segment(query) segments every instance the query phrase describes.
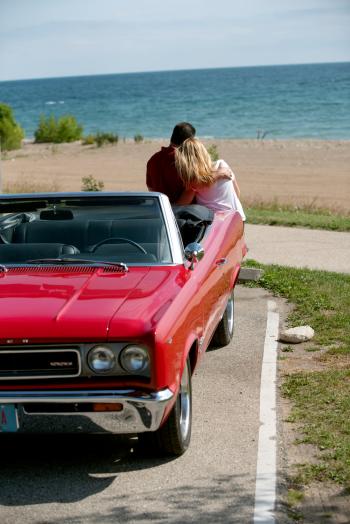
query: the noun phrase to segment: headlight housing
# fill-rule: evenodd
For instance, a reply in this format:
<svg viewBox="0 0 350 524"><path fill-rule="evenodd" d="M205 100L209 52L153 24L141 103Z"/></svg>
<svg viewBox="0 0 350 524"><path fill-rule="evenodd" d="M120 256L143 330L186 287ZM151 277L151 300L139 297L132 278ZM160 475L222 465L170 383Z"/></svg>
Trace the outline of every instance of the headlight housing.
<svg viewBox="0 0 350 524"><path fill-rule="evenodd" d="M116 360L114 352L108 346L98 345L90 350L88 354L88 364L91 370L97 373L107 373L111 371L115 366Z"/></svg>
<svg viewBox="0 0 350 524"><path fill-rule="evenodd" d="M144 348L140 346L134 345L129 345L121 351L120 356L120 364L124 370L130 373L140 373L145 371L149 366L149 356L148 351Z"/></svg>

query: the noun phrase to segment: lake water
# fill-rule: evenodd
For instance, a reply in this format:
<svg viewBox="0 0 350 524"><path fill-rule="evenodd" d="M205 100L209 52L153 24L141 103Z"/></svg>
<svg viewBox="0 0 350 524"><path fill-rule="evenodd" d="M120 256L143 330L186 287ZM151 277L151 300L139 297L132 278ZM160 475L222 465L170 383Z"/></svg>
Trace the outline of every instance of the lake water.
<svg viewBox="0 0 350 524"><path fill-rule="evenodd" d="M32 137L42 114L59 116L65 114L73 114L84 128L84 134L106 131L116 133L122 138L140 134L147 138L169 137L174 124L180 121L189 121L196 127L198 136L222 138L255 138L264 134L268 138L297 138L350 139L350 62L343 63L232 68L88 76L0 82L0 101L10 105L19 124L24 128L27 139Z"/></svg>

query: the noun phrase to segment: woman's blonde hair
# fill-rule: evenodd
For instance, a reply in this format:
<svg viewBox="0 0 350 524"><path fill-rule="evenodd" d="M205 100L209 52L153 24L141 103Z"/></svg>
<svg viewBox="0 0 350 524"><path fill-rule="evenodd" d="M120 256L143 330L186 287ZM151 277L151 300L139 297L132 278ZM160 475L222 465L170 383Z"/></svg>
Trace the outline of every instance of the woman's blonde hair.
<svg viewBox="0 0 350 524"><path fill-rule="evenodd" d="M212 161L210 156L204 145L197 138L188 138L175 150L175 165L178 173L187 189L193 186L203 186L211 185L215 179L213 171Z"/></svg>

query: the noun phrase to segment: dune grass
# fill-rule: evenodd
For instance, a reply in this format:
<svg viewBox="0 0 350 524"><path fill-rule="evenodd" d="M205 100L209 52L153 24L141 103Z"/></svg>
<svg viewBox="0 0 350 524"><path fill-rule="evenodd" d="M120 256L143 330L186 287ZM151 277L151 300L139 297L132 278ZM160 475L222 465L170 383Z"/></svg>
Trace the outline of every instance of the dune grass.
<svg viewBox="0 0 350 524"><path fill-rule="evenodd" d="M51 182L43 182L37 183L25 178L21 180L16 180L10 183L7 183L4 185L3 192L7 194L34 193L59 192L61 189L59 184L55 181Z"/></svg>

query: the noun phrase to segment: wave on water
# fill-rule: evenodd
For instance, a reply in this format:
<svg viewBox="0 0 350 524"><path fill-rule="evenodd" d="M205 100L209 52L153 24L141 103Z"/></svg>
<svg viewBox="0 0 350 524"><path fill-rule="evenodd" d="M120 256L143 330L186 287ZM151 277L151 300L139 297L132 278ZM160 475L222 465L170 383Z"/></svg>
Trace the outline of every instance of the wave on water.
<svg viewBox="0 0 350 524"><path fill-rule="evenodd" d="M127 139L139 134L146 138L169 137L176 122L189 121L196 127L198 136L209 139L223 138L283 139L294 138L329 139L350 139L350 62L342 63L230 68L199 70L192 70L55 78L22 81L0 82L0 100L12 107L16 119L25 131L27 137L34 136L40 115L60 117L66 114L73 115L82 126L85 134L94 134L98 132L111 132Z"/></svg>

